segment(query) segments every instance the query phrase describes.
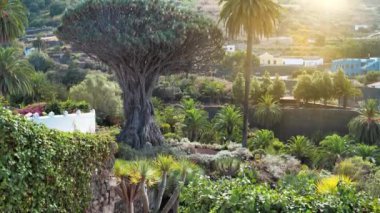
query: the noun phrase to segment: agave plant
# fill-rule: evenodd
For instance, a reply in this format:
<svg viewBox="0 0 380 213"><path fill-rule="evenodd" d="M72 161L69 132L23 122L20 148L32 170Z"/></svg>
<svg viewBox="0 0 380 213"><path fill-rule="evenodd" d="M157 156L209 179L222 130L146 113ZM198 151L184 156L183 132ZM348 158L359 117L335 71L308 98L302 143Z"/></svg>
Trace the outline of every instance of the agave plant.
<svg viewBox="0 0 380 213"><path fill-rule="evenodd" d="M362 105L359 111L360 115L350 121L348 125L350 133L353 136L358 140L365 143L369 145L376 145L374 144L380 145L380 117L379 104L377 100L373 99L369 99Z"/></svg>
<svg viewBox="0 0 380 213"><path fill-rule="evenodd" d="M312 158L313 158L315 147L306 136L293 136L288 140L288 144L287 149L288 149L288 153L294 156L301 161L301 163L305 164L306 163L310 163Z"/></svg>
<svg viewBox="0 0 380 213"><path fill-rule="evenodd" d="M116 160L114 167L114 173L116 177L118 177L119 181L118 188L117 186L116 191L126 205L129 213L134 213L134 202L141 194L141 198L143 205L144 213L149 213L149 207L148 190L147 188L152 185L157 181L157 174L153 168L151 167L151 163L145 160L136 161L130 162L122 160Z"/></svg>
<svg viewBox="0 0 380 213"><path fill-rule="evenodd" d="M281 121L282 113L282 111L277 101L275 101L273 97L267 94L260 98L259 102L256 106L256 110L254 114L254 116L259 125L260 125L267 129L273 127L273 126Z"/></svg>
<svg viewBox="0 0 380 213"><path fill-rule="evenodd" d="M238 159L229 157L227 158L223 158L216 161L216 170L218 174L218 175L222 176L233 177L239 172L241 165L241 161Z"/></svg>

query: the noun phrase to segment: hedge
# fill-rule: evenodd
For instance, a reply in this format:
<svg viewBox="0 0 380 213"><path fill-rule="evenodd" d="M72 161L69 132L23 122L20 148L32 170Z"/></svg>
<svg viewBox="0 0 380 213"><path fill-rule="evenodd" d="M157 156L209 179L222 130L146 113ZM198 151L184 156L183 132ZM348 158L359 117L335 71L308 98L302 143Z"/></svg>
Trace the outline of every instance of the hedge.
<svg viewBox="0 0 380 213"><path fill-rule="evenodd" d="M43 126L37 125L20 116L13 115L10 111L5 109L0 104L0 212L83 212L88 206L91 196L91 188L90 186L92 174L109 158L114 142L112 137L104 134L100 135L94 135L78 133L65 133L53 130L50 130Z"/></svg>

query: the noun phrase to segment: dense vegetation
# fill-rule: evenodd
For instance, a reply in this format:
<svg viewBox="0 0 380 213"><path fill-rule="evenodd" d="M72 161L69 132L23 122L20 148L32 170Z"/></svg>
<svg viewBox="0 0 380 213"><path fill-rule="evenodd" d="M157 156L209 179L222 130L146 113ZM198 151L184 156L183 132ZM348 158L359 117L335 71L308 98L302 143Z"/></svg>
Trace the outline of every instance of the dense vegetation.
<svg viewBox="0 0 380 213"><path fill-rule="evenodd" d="M91 189L89 184L91 180L92 175L96 168L100 168L103 164L111 155L112 144L114 139L106 135L88 135L77 133L72 134L55 131L35 124L22 117L13 115L9 110L5 110L0 104L0 180L1 184L0 191L0 212L22 212L26 210L38 212L81 212L86 209L91 198Z"/></svg>

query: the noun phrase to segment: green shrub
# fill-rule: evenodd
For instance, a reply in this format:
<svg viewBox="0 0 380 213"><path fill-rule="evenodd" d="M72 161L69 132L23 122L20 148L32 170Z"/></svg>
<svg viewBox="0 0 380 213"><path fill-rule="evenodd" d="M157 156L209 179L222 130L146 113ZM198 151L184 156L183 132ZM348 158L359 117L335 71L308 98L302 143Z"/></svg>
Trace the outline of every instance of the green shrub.
<svg viewBox="0 0 380 213"><path fill-rule="evenodd" d="M56 101L54 101L50 103L49 102L45 108L45 111L48 113L53 112L56 114L63 114L65 110L66 111L69 113L74 113L78 110L85 113L90 111L90 107L88 103L84 101L76 101L68 100L64 102Z"/></svg>
<svg viewBox="0 0 380 213"><path fill-rule="evenodd" d="M49 57L49 56L43 53L39 52L34 52L28 56L28 59L29 63L33 65L35 69L35 70L39 71L46 72L50 69L54 67L54 63Z"/></svg>
<svg viewBox="0 0 380 213"><path fill-rule="evenodd" d="M224 213L241 212L375 212L379 210L379 201L374 200L364 193L358 192L353 188L347 188L339 187L339 194L322 195L315 193L305 196L298 194L297 191L284 189L285 190L272 189L266 185L255 185L249 179L244 177L233 179L221 179L214 181L204 177L201 177L193 181L182 190L180 204L181 212L192 213L220 212Z"/></svg>
<svg viewBox="0 0 380 213"><path fill-rule="evenodd" d="M102 165L109 157L111 153L111 144L113 144L113 138L107 135L90 135L78 133L71 134L47 129L46 127L34 124L22 117L13 115L10 111L5 110L0 107L0 180L1 184L0 191L0 212L84 212L87 207L91 198L91 192L90 183L93 172Z"/></svg>
<svg viewBox="0 0 380 213"><path fill-rule="evenodd" d="M341 175L347 176L348 177L355 181L365 178L369 175L374 168L375 165L371 163L368 161L364 160L360 157L353 157L344 160L340 162L336 165L334 170L336 174Z"/></svg>
<svg viewBox="0 0 380 213"><path fill-rule="evenodd" d="M50 15L51 17L56 16L61 14L65 11L66 7L65 3L63 3L59 1L52 3L50 7Z"/></svg>
<svg viewBox="0 0 380 213"><path fill-rule="evenodd" d="M110 121L114 118L122 118L122 105L121 92L120 88L116 82L110 80L110 76L106 74L102 73L98 71L90 72L88 73L84 81L70 89L69 97L73 100L80 101L85 101L89 103L91 107L95 109L99 118L106 124L114 125Z"/></svg>

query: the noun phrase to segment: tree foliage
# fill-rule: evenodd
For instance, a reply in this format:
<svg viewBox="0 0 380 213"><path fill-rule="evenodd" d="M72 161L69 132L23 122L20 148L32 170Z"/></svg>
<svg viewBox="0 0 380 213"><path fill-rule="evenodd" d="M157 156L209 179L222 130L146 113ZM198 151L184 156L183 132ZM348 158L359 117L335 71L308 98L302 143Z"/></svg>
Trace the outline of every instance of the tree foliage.
<svg viewBox="0 0 380 213"><path fill-rule="evenodd" d="M24 34L26 26L27 26L28 22L27 14L27 10L20 0L1 0L0 3L0 44L8 42Z"/></svg>
<svg viewBox="0 0 380 213"><path fill-rule="evenodd" d="M117 83L113 82L109 80L109 75L94 71L89 73L84 80L79 85L73 86L70 90L69 96L72 100L81 101L83 100L89 103L97 112L97 116L105 120L108 117L116 117L121 116L122 101L121 100L121 91Z"/></svg>
<svg viewBox="0 0 380 213"><path fill-rule="evenodd" d="M80 50L99 59L113 70L117 78L123 93L124 105L124 113L127 117L123 129L118 139L136 148L142 148L148 141L154 145L161 145L164 139L154 121L154 110L150 101L152 93L160 75L182 72L201 71L207 71L210 64L217 58L222 57L222 34L215 24L201 15L192 11L176 5L169 1L129 0L89 0L68 11L63 17L62 24L57 31L58 37Z"/></svg>
<svg viewBox="0 0 380 213"><path fill-rule="evenodd" d="M380 117L379 104L377 100L371 99L365 102L361 107L359 111L360 115L351 120L348 125L351 135L355 137L356 139L369 145L376 145L374 144L380 145Z"/></svg>
<svg viewBox="0 0 380 213"><path fill-rule="evenodd" d="M3 96L14 94L31 94L32 90L30 82L30 78L34 72L33 67L25 60L21 58L21 53L17 49L13 48L0 48L0 94L5 95Z"/></svg>

